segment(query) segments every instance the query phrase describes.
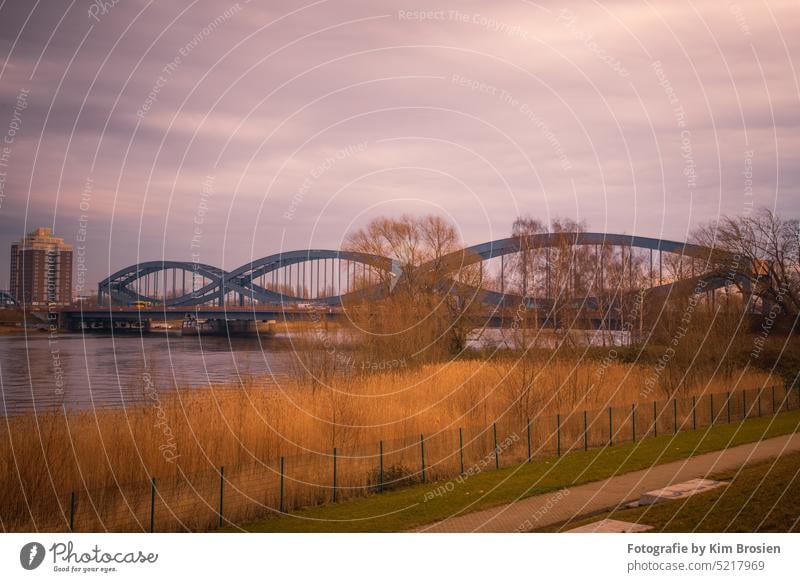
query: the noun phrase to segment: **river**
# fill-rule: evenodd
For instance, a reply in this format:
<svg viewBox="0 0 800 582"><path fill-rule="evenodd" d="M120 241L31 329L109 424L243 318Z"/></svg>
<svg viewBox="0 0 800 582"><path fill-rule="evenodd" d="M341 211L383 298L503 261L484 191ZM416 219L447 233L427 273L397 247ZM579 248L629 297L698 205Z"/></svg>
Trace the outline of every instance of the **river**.
<svg viewBox="0 0 800 582"><path fill-rule="evenodd" d="M178 334L121 335L59 334L53 339L43 332L32 330L27 333L0 334L0 415L12 415L32 410L59 409L90 409L94 407L119 407L143 402L147 375L157 389L163 391L182 387L200 387L230 383L235 385L240 378L260 377L267 382L278 380L292 371L292 345L287 337L269 337L182 336Z"/></svg>
<svg viewBox="0 0 800 582"><path fill-rule="evenodd" d="M27 333L0 334L0 415L12 415L34 410L40 411L65 408L74 410L135 405L144 401L148 382L161 393L171 390L225 385L238 386L243 379L258 378L263 383L276 383L296 370L291 337L287 335L217 336L183 336L178 333L124 334L107 335L71 333L60 333L52 338L45 332L30 329ZM496 350L516 346L509 330L488 329L469 341L469 347ZM558 338L547 330L536 340L539 347L555 347ZM600 345L601 336L594 332L589 337L583 332L573 338L576 343ZM627 341L623 332L605 332L609 345L619 345ZM340 330L327 335L338 343L347 343L347 335Z"/></svg>

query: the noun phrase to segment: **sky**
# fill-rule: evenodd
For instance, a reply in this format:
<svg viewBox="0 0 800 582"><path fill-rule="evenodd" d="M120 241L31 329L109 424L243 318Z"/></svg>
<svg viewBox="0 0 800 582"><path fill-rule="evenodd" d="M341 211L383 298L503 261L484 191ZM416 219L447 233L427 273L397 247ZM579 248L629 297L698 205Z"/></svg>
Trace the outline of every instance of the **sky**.
<svg viewBox="0 0 800 582"><path fill-rule="evenodd" d="M37 226L49 226L81 253L80 294L89 293L106 275L141 260L192 260L228 269L282 250L340 247L348 234L377 216L434 213L452 219L466 245L507 237L514 218L526 214L546 221L558 216L585 221L590 230L685 240L697 225L764 206L794 218L800 214L800 85L795 64L800 56L800 5L794 1L544 2L509 0L478 2L355 1L265 2L107 0L60 2L8 0L0 3L0 242L3 249ZM8 286L8 250L0 252L0 288Z"/></svg>

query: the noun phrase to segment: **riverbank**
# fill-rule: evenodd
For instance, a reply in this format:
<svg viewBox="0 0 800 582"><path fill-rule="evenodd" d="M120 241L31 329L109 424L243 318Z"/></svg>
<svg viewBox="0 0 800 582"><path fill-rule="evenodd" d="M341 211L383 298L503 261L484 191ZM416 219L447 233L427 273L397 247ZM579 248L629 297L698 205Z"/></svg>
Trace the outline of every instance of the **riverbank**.
<svg viewBox="0 0 800 582"><path fill-rule="evenodd" d="M781 390L767 374L750 370L729 378L702 376L687 384L674 401L641 392L641 380L647 369L633 364L608 364L599 377L596 363L555 360L522 372L514 361L467 361L345 376L336 373L321 383L293 378L273 385L251 379L238 388L214 386L201 390L162 391L145 369L138 377L143 403L124 408L64 413L25 414L9 419L0 433L0 510L9 529L31 529L57 528L64 516L64 501L78 491L86 530L105 526L104 516L114 515L119 530L135 529L150 497L150 480L155 477L168 515L162 515L161 529L207 529L212 520L222 469L231 497L226 504L226 519L238 523L280 506L286 511L364 495L379 489L389 489L458 474L459 463L466 467L496 463L503 466L571 450L604 446L611 439L618 443L696 426L769 412ZM86 514L88 496L95 513ZM19 499L31 499L28 509ZM337 481L331 482L334 463Z"/></svg>
<svg viewBox="0 0 800 582"><path fill-rule="evenodd" d="M403 490L338 504L306 509L287 516L271 518L245 525L242 530L256 532L394 532L414 529L444 531L472 531L472 527L464 529L455 524L450 528L446 519L466 515L476 528L483 524L484 518L472 519L479 511L512 503L538 495L545 495L550 502L545 504L544 519L536 519L535 514L523 516L504 525L503 531L528 531L548 520L547 512L556 513L552 506L557 506L559 514L571 515L581 511L582 500L570 496L568 488L659 466L691 457L797 432L800 428L800 411L795 410L783 414L700 430L662 436L644 441L591 451L571 453L561 458L540 459L533 462L497 470L487 470L463 480L455 479L448 482L414 486ZM647 512L642 509L619 513L615 518L628 519ZM444 494L431 496L430 492L442 489ZM653 510L657 515L670 510L662 508ZM670 531L693 531L679 527ZM707 508L699 498L697 505ZM426 529L425 524L437 524Z"/></svg>

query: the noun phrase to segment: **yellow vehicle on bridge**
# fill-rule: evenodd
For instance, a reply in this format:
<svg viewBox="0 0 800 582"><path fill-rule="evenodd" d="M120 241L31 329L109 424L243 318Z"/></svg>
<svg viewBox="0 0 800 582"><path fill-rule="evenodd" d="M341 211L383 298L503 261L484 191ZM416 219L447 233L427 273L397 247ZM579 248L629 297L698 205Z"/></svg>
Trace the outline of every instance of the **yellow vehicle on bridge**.
<svg viewBox="0 0 800 582"><path fill-rule="evenodd" d="M131 305L137 309L143 309L152 307L152 302L148 301L138 300Z"/></svg>

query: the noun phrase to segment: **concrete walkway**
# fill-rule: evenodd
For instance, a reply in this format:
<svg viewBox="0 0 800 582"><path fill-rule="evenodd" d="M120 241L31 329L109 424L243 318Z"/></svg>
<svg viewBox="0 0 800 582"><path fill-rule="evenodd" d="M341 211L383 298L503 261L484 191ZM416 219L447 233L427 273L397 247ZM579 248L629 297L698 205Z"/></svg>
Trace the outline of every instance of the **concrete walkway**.
<svg viewBox="0 0 800 582"><path fill-rule="evenodd" d="M624 474L603 480L531 497L506 505L454 517L418 528L419 532L507 532L524 531L543 527L581 516L615 508L638 499L642 493L691 479L706 477L714 473L731 471L748 464L764 461L792 452L800 451L800 432L692 457L683 460L655 466L648 469Z"/></svg>

